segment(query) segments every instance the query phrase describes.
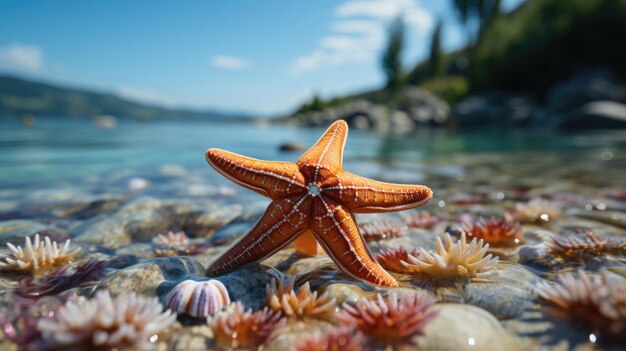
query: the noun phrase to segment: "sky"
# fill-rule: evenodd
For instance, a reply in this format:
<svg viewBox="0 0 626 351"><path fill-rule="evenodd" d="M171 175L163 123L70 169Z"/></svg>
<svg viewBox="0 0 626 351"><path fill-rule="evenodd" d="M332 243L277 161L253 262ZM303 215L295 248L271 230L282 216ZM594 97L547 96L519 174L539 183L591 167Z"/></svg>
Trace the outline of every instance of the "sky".
<svg viewBox="0 0 626 351"><path fill-rule="evenodd" d="M376 88L384 83L384 77L379 66L381 51L385 44L385 33L391 20L401 13L407 25L407 43L404 60L407 68L427 56L431 33L438 18L444 21L443 46L447 51L461 47L467 39L450 0L235 0L229 1L183 0L174 1L154 0L0 0L0 73L65 85L115 93L131 99L170 107L184 107L272 115L287 113L316 94L324 98ZM512 9L524 0L503 0L503 8Z"/></svg>

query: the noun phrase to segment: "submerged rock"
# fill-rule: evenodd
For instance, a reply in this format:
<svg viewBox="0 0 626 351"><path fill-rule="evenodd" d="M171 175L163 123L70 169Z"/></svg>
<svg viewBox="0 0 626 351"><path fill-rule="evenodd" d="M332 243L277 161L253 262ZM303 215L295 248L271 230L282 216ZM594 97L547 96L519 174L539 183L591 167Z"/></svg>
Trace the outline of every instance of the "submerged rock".
<svg viewBox="0 0 626 351"><path fill-rule="evenodd" d="M169 257L165 258L156 258L118 270L108 274L93 290L107 289L114 295L124 292L133 292L143 295L164 297L170 289L178 283L186 279L192 279L192 277L203 277L205 269L199 262L192 258L188 257Z"/></svg>
<svg viewBox="0 0 626 351"><path fill-rule="evenodd" d="M505 330L495 317L485 310L470 305L454 304L437 304L432 307L438 312L434 319L423 328L423 335L418 335L414 339L418 349L425 350L455 351L472 350L505 350L510 351L531 349L531 345Z"/></svg>

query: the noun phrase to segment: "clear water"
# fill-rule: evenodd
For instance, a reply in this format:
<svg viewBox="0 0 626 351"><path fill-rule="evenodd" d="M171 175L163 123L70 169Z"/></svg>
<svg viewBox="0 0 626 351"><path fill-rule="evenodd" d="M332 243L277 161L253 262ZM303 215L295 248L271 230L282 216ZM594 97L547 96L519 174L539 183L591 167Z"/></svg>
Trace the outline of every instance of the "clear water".
<svg viewBox="0 0 626 351"><path fill-rule="evenodd" d="M297 142L308 147L316 141L323 130L297 128L286 126L259 126L251 124L223 124L196 122L156 122L146 123L123 120L113 129L97 128L90 119L68 118L46 118L38 117L34 127L24 127L18 119L0 119L0 187L39 185L54 180L78 179L90 175L104 176L121 171L145 175L159 165L176 164L193 169L207 166L203 155L207 148L216 147L262 159L295 161L298 153L282 153L277 149L281 143L290 141ZM358 164L360 160L374 161L397 160L437 160L444 162L452 156L472 157L485 154L511 155L511 161L517 155L530 152L537 153L537 157L562 157L564 166L584 155L586 159L605 161L613 166L623 158L626 150L626 131L596 131L581 133L562 133L542 131L512 131L486 130L468 133L427 129L407 136L380 135L370 132L351 130L345 150L346 162Z"/></svg>

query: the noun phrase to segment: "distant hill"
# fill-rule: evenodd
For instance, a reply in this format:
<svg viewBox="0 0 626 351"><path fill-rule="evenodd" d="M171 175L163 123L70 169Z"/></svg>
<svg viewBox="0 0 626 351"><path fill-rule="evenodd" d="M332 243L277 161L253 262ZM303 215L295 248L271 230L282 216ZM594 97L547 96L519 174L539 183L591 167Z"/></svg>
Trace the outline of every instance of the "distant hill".
<svg viewBox="0 0 626 351"><path fill-rule="evenodd" d="M27 114L53 116L90 117L101 115L110 115L120 118L130 118L147 120L170 119L187 119L246 120L252 118L239 114L231 114L213 111L200 111L160 107L128 100L111 93L89 91L75 88L60 87L44 83L36 82L14 77L0 75L0 116L20 116Z"/></svg>

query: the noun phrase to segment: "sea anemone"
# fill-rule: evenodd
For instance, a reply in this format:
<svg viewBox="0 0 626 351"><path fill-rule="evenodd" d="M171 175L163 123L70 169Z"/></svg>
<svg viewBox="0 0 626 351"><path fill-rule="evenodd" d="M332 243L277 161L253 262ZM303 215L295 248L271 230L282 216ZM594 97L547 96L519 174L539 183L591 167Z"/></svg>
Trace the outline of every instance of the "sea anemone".
<svg viewBox="0 0 626 351"><path fill-rule="evenodd" d="M178 284L170 291L166 297L166 306L177 313L183 313L198 318L204 318L213 314L220 310L226 305L230 304L230 298L225 286L218 280L199 281L191 280L184 280Z"/></svg>
<svg viewBox="0 0 626 351"><path fill-rule="evenodd" d="M452 204L459 205L468 205L485 203L488 199L485 194L471 193L456 193L448 198L448 202Z"/></svg>
<svg viewBox="0 0 626 351"><path fill-rule="evenodd" d="M30 236L25 238L25 245L24 249L18 245L17 247L10 243L6 244L11 251L10 255L0 258L0 268L8 270L17 270L26 272L35 275L48 271L73 260L80 250L80 248L70 249L70 239L66 240L64 244L60 245L52 240L46 235L41 241L38 233L31 242Z"/></svg>
<svg viewBox="0 0 626 351"><path fill-rule="evenodd" d="M280 312L273 312L267 307L262 310L253 313L251 309L244 311L244 306L240 301L230 305L225 309L208 318L207 322L214 332L214 339L221 346L235 349L242 348L255 349L264 344L275 329L284 325L285 319Z"/></svg>
<svg viewBox="0 0 626 351"><path fill-rule="evenodd" d="M331 327L321 333L319 332L315 332L294 347L294 351L359 351L366 350L367 341L365 336L360 331L350 327Z"/></svg>
<svg viewBox="0 0 626 351"><path fill-rule="evenodd" d="M308 282L299 287L297 295L294 290L295 276L286 280L282 277L276 285L276 280L272 279L271 283L266 285L266 289L267 305L275 312L281 311L288 316L314 316L327 314L335 310L335 299L330 297L328 293L323 294L318 299L316 290L312 293Z"/></svg>
<svg viewBox="0 0 626 351"><path fill-rule="evenodd" d="M20 280L18 285L13 292L14 297L23 301L28 301L37 300L45 296L53 296L74 288L85 287L97 283L102 277L109 263L108 261L90 260L76 267L63 266L48 274L39 279L35 279L32 277L26 277Z"/></svg>
<svg viewBox="0 0 626 351"><path fill-rule="evenodd" d="M592 232L588 232L584 240L574 236L563 237L559 236L554 236L548 246L550 253L568 259L582 259L587 256L595 256L607 254L614 255L618 255L626 251L626 243L622 240L611 238L604 238Z"/></svg>
<svg viewBox="0 0 626 351"><path fill-rule="evenodd" d="M608 279L606 271L602 272L601 276L589 277L582 269L575 274L567 274L559 276L557 285L550 285L542 282L537 289L537 293L550 304L550 310L555 316L568 319L577 326L586 328L597 336L608 338L626 339L626 284L620 284Z"/></svg>
<svg viewBox="0 0 626 351"><path fill-rule="evenodd" d="M419 255L418 251L414 249L409 253L409 252L401 246L399 248L383 250L375 255L376 261L384 268L391 271L399 273L414 273L416 270L409 268L402 264L402 261L408 261L409 254L415 257Z"/></svg>
<svg viewBox="0 0 626 351"><path fill-rule="evenodd" d="M38 321L38 326L42 334L43 340L50 347L61 349L87 349L91 350L130 349L148 350L156 348L154 343L158 338L157 334L173 324L176 319L176 314L168 310L164 311L157 298L146 298L132 293L119 295L115 298L111 297L108 291L99 291L94 298L81 303L69 302L59 308L52 319L43 318Z"/></svg>
<svg viewBox="0 0 626 351"><path fill-rule="evenodd" d="M365 240L369 242L378 240L395 238L399 237L403 235L407 228L394 222L387 220L379 220L375 221L366 223L359 225L360 232Z"/></svg>
<svg viewBox="0 0 626 351"><path fill-rule="evenodd" d="M510 223L505 219L497 219L492 217L488 219L484 218L479 218L477 221L470 218L462 221L460 228L470 237L484 240L485 242L494 247L513 247L524 242L524 234L518 223Z"/></svg>
<svg viewBox="0 0 626 351"><path fill-rule="evenodd" d="M412 336L420 331L437 313L431 309L432 302L416 294L405 294L398 296L392 293L387 297L387 301L379 294L376 300L360 300L354 307L344 302L342 311L337 316L343 322L359 330L376 341L388 345L406 344Z"/></svg>
<svg viewBox="0 0 626 351"><path fill-rule="evenodd" d="M430 229L441 221L438 217L432 215L426 211L418 211L406 215L403 217L404 223L410 227L418 228Z"/></svg>
<svg viewBox="0 0 626 351"><path fill-rule="evenodd" d="M540 198L534 198L525 203L516 203L514 216L520 221L526 223L533 223L540 224L548 222L551 220L559 218L562 216L562 208L556 203Z"/></svg>
<svg viewBox="0 0 626 351"><path fill-rule="evenodd" d="M401 263L409 269L412 269L436 278L474 277L479 273L493 269L498 262L498 257L492 258L492 254L486 255L489 244L483 245L483 239L478 241L475 237L469 244L467 243L465 233L461 233L461 237L457 242L453 242L450 236L447 232L445 235L445 248L439 236L437 239L437 253L429 253L420 247L420 255L416 257L409 255L408 260Z"/></svg>
<svg viewBox="0 0 626 351"><path fill-rule="evenodd" d="M179 251L183 251L187 248L188 242L188 238L183 231L177 232L169 231L167 235L159 234L152 241L153 249L156 255L161 257L166 256L176 256Z"/></svg>

